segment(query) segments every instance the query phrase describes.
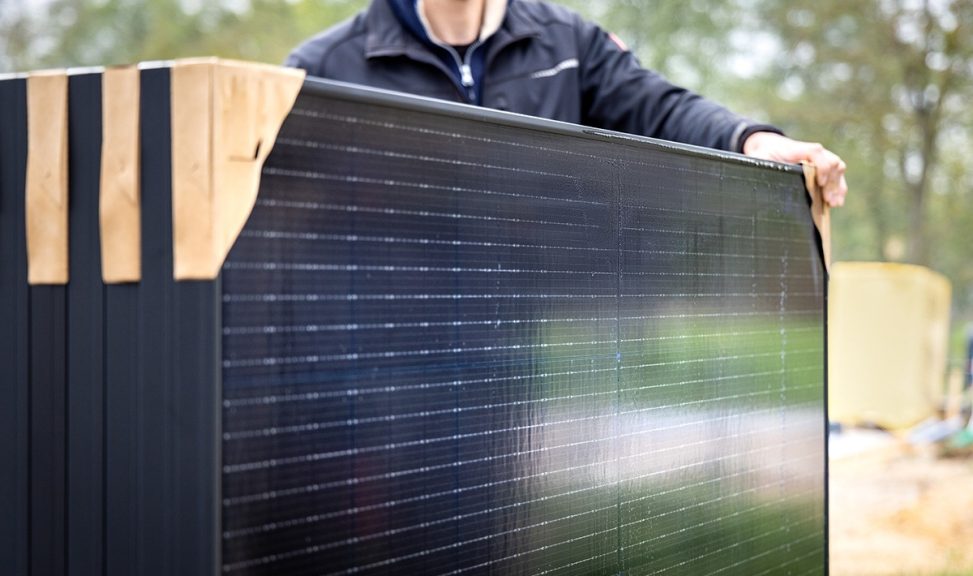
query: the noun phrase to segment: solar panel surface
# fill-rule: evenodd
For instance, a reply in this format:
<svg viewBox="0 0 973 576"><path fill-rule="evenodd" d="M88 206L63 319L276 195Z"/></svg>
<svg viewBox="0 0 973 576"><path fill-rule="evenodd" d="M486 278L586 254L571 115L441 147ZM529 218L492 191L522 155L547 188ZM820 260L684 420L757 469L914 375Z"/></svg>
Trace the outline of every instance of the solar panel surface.
<svg viewBox="0 0 973 576"><path fill-rule="evenodd" d="M386 96L310 81L283 129L265 169L257 207L223 269L223 571L227 574L793 574L825 573L824 273L799 172L700 151L485 111Z"/></svg>

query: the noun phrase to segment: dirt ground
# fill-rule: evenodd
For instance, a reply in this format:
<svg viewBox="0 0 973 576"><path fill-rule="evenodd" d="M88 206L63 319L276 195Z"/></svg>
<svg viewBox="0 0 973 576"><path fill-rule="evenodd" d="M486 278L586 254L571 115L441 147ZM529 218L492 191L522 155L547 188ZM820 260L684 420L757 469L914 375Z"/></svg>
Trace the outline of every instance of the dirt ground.
<svg viewBox="0 0 973 576"><path fill-rule="evenodd" d="M864 576L973 575L973 458L941 458L936 446L916 447L881 432L847 432L832 439L830 473L830 543L832 576Z"/></svg>

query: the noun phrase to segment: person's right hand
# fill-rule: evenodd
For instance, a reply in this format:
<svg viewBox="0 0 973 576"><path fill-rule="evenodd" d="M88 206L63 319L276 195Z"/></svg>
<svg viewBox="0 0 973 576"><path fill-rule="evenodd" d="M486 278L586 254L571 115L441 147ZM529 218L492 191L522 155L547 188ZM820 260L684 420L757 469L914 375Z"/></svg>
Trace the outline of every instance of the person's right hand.
<svg viewBox="0 0 973 576"><path fill-rule="evenodd" d="M815 166L817 183L820 187L827 203L831 206L843 206L848 189L845 177L846 165L840 157L820 144L795 140L772 132L755 132L744 141L743 151L746 155L757 158L792 164L806 162Z"/></svg>

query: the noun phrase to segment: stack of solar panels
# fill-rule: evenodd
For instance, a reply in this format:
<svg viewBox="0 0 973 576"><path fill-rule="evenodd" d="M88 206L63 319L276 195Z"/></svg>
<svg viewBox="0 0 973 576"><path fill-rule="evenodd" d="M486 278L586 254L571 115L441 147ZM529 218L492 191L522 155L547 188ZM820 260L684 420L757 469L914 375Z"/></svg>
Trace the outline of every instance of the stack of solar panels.
<svg viewBox="0 0 973 576"><path fill-rule="evenodd" d="M69 282L65 285L28 285L24 196L28 150L27 77L0 80L0 156L2 260L2 293L0 299L0 366L2 372L0 496L4 513L0 519L0 566L11 567L10 574L186 574L211 572L219 557L219 494L220 374L219 283L174 283L172 271L169 177L168 71L162 68L143 73L142 146L143 275L141 283L105 285L102 280L99 245L99 189L101 130L101 72L85 71L68 76Z"/></svg>
<svg viewBox="0 0 973 576"><path fill-rule="evenodd" d="M20 574L71 571L104 574L748 574L822 574L826 572L825 455L825 269L800 170L650 140L308 79L265 164L255 208L215 280L173 281L169 68L141 70L142 280L106 287L99 272L100 72L70 77L70 282L65 286L27 286L22 199L26 150L24 79L0 80L0 235L0 367L2 371L0 504L0 563Z"/></svg>

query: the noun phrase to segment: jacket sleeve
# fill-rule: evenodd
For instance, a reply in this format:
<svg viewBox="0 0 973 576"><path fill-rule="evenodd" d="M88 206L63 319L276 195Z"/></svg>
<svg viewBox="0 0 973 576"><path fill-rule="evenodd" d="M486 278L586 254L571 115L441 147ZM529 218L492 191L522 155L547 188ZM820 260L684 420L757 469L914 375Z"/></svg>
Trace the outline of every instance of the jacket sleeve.
<svg viewBox="0 0 973 576"><path fill-rule="evenodd" d="M725 108L686 89L672 84L659 74L643 68L633 54L610 37L603 29L578 18L576 29L582 58L580 64L583 116L583 122L589 125L694 145L742 153L742 144L750 134L759 131L781 132L775 127L750 121L731 112Z"/></svg>

